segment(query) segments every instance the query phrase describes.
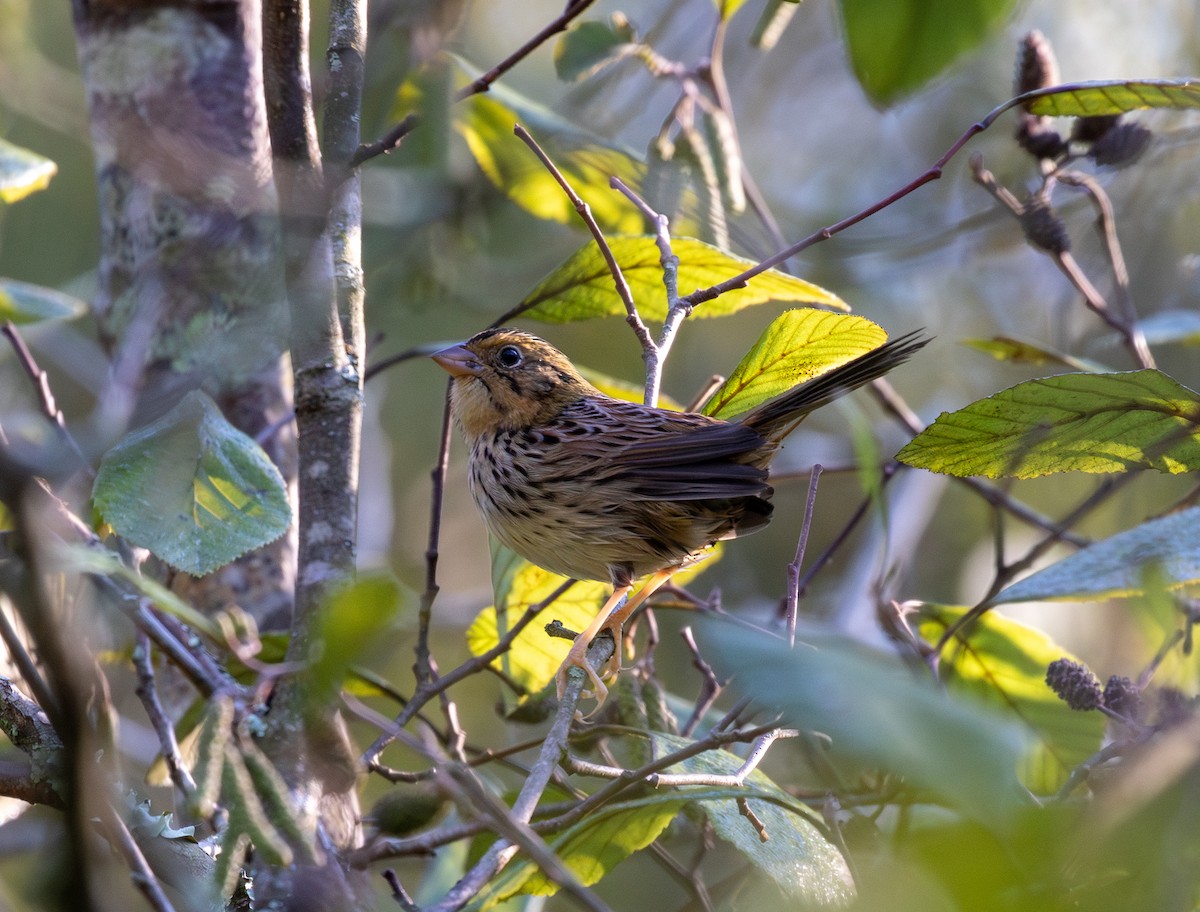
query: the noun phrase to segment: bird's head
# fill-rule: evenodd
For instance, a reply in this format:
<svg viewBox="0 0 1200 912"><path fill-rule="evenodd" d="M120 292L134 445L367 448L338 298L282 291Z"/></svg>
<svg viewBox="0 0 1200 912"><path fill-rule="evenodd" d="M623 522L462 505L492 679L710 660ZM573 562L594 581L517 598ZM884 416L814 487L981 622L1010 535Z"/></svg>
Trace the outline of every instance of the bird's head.
<svg viewBox="0 0 1200 912"><path fill-rule="evenodd" d="M491 329L478 334L464 343L437 352L431 358L454 377L451 399L454 416L468 442L490 431L534 426L549 421L571 402L598 392L579 373L562 353L537 336L513 329Z"/></svg>

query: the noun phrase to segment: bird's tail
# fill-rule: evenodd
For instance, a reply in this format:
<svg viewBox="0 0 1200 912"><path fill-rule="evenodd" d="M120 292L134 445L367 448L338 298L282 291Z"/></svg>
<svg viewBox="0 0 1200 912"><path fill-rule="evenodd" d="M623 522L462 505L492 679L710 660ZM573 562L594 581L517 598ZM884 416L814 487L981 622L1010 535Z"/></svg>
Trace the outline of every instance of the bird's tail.
<svg viewBox="0 0 1200 912"><path fill-rule="evenodd" d="M754 429L768 439L777 442L783 439L808 414L862 385L882 376L901 364L931 340L918 330L889 341L882 346L841 365L757 406L739 419L741 423Z"/></svg>

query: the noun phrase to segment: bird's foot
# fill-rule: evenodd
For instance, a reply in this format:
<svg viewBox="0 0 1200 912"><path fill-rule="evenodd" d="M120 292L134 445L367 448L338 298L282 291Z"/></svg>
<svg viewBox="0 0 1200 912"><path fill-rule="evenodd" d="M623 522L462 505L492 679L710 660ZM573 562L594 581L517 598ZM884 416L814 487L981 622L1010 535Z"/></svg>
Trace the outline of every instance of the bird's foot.
<svg viewBox="0 0 1200 912"><path fill-rule="evenodd" d="M592 689L581 691L581 698L592 698L596 700L596 706L586 716L576 712L576 720L584 721L594 716L603 706L607 699L608 688L602 679L616 676L620 669L620 631L606 627L601 629L600 636L607 629L614 637L614 651L598 674L587 659L587 653L590 643L581 636L577 637L556 675L557 692L560 702L564 695L567 683L567 675L571 668L578 667L585 673Z"/></svg>

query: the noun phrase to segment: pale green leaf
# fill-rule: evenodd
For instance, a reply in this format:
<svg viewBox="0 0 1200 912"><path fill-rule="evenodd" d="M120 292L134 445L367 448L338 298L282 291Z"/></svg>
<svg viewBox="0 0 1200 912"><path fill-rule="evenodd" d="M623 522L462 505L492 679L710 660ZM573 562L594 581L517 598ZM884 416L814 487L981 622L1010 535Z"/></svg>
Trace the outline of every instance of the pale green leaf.
<svg viewBox="0 0 1200 912"><path fill-rule="evenodd" d="M892 653L876 650L833 633L801 631L794 651L777 638L706 624L719 659L718 673L736 671L735 685L762 706L782 710L786 724L823 733L831 740L831 757L847 777L854 767L889 770L929 797L995 827L1004 825L1025 800L1015 772L1025 752L1016 726L975 701L949 695Z"/></svg>
<svg viewBox="0 0 1200 912"><path fill-rule="evenodd" d="M727 797L694 797L707 816L717 836L730 843L761 871L772 879L791 900L819 907L844 905L854 897L854 884L842 856L822 835L809 818L811 811L798 803L757 768L745 778L743 791L730 789ZM711 750L683 760L667 769L668 774L686 774L733 775L745 761L728 750ZM677 736L656 732L651 735L657 756L663 756L688 746L692 742ZM764 843L738 807L738 798L744 798L764 826L769 839Z"/></svg>
<svg viewBox="0 0 1200 912"><path fill-rule="evenodd" d="M887 105L920 88L951 65L960 56L975 49L1008 18L1016 0L840 0L847 49L854 72L867 94L875 103Z"/></svg>
<svg viewBox="0 0 1200 912"><path fill-rule="evenodd" d="M625 309L614 287L613 278L595 243L588 242L543 280L508 316L520 315L555 324L625 314ZM700 318L725 316L768 301L813 304L844 310L850 309L836 295L806 281L772 270L751 279L746 287L733 290L696 308L693 315ZM609 245L629 285L642 318L660 322L666 317L666 298L660 254L653 236L609 237ZM718 284L752 267L753 263L695 239L675 238L671 250L679 259L678 286L681 293Z"/></svg>
<svg viewBox="0 0 1200 912"><path fill-rule="evenodd" d="M127 540L150 551L169 564L197 576L227 564L248 551L273 541L287 530L291 517L286 488L278 471L255 441L228 423L208 395L193 390L162 418L129 434L103 457L95 482L92 496L104 520Z"/></svg>
<svg viewBox="0 0 1200 912"><path fill-rule="evenodd" d="M952 413L945 413L897 454L898 461L947 475L1028 478L1073 470L1100 473L1150 468L1174 474L1200 469L1200 406L1196 394L1156 369L1106 374L1067 374L1025 382Z"/></svg>
<svg viewBox="0 0 1200 912"><path fill-rule="evenodd" d="M11 204L33 193L46 188L57 171L57 166L55 162L29 150L0 139L0 202Z"/></svg>
<svg viewBox="0 0 1200 912"><path fill-rule="evenodd" d="M878 348L887 340L887 334L883 329L866 318L811 309L787 311L773 321L725 382L705 404L704 414L730 419L802 383Z"/></svg>
<svg viewBox="0 0 1200 912"><path fill-rule="evenodd" d="M1156 564L1166 586L1175 587L1200 581L1200 538L1195 534L1200 525L1200 507L1192 507L1166 516L1150 520L1133 528L1092 544L1078 552L1011 585L993 599L997 604L1047 600L1090 600L1143 593L1147 568Z"/></svg>
<svg viewBox="0 0 1200 912"><path fill-rule="evenodd" d="M951 692L963 692L1016 717L1029 733L1030 750L1019 768L1022 782L1037 794L1052 794L1062 786L1073 769L1100 748L1105 729L1105 719L1100 713L1074 712L1045 683L1046 668L1055 660L1074 657L1039 630L990 611L950 639L940 653L939 669ZM966 613L966 608L926 604L919 610L919 634L930 643L938 642L947 629Z"/></svg>
<svg viewBox="0 0 1200 912"><path fill-rule="evenodd" d="M1200 82L1193 79L1181 80L1122 80L1076 83L1037 97L1028 104L1030 113L1046 116L1093 116L1117 114L1140 109L1158 108L1191 109L1200 108Z"/></svg>
<svg viewBox="0 0 1200 912"><path fill-rule="evenodd" d="M0 321L9 320L18 325L50 320L73 319L87 312L87 305L81 300L53 289L10 279L0 279Z"/></svg>

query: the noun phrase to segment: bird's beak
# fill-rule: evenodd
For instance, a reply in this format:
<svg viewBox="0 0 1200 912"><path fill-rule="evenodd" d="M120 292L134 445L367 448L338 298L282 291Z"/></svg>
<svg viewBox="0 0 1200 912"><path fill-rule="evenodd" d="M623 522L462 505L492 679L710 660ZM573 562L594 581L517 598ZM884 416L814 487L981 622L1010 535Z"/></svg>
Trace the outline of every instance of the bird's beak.
<svg viewBox="0 0 1200 912"><path fill-rule="evenodd" d="M456 345L437 352L431 356L433 360L455 378L471 376L476 376L482 372L482 365L471 351L463 345Z"/></svg>

